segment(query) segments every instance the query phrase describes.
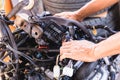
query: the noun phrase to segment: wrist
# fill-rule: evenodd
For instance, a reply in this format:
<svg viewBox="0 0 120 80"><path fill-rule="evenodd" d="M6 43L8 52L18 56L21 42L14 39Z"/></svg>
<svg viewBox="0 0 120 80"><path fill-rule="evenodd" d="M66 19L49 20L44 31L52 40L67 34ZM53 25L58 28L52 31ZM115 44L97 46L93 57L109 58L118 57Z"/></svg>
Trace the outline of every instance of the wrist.
<svg viewBox="0 0 120 80"><path fill-rule="evenodd" d="M91 54L92 55L93 55L96 60L100 59L104 57L107 57L103 55L106 55L106 50L105 49L107 48L103 48L100 44L95 44L95 46L94 46L92 51ZM104 45L103 44L103 46L104 46Z"/></svg>
<svg viewBox="0 0 120 80"><path fill-rule="evenodd" d="M86 18L86 17L84 13L83 14L81 10L76 10L78 11L74 11L76 17L78 21L84 21L82 20Z"/></svg>
<svg viewBox="0 0 120 80"><path fill-rule="evenodd" d="M94 44L91 48L91 52L90 52L87 54L91 57L91 61L97 61L99 58L95 52L95 50L97 46L97 44Z"/></svg>
<svg viewBox="0 0 120 80"><path fill-rule="evenodd" d="M83 21L83 20L85 17L77 10L78 11L74 11L74 17L75 17L77 21Z"/></svg>

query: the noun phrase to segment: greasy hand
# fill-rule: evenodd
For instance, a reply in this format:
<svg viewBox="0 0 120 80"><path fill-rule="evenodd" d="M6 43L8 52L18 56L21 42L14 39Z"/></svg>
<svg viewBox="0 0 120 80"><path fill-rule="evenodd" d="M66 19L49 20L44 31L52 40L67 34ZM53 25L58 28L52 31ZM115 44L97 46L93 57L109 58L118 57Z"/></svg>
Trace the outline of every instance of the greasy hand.
<svg viewBox="0 0 120 80"><path fill-rule="evenodd" d="M83 20L79 17L78 16L76 12L61 12L63 13L58 13L53 16L60 17L62 17L63 18L76 20L78 21L82 21Z"/></svg>
<svg viewBox="0 0 120 80"><path fill-rule="evenodd" d="M64 42L60 49L60 56L61 54L60 59L61 60L65 58L71 58L71 59L83 61L88 62L96 61L96 57L94 56L94 52L95 44L91 42L86 40L80 40L82 41L73 40L75 41L65 42Z"/></svg>

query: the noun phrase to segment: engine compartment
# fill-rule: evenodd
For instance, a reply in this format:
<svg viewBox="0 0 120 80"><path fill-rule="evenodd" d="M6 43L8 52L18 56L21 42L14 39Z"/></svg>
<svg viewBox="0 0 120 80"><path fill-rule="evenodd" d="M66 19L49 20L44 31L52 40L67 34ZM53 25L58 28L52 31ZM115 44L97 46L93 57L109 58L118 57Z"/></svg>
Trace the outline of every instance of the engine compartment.
<svg viewBox="0 0 120 80"><path fill-rule="evenodd" d="M60 52L59 50L61 45L62 45L62 42L72 40L88 40L92 42L97 43L105 39L111 35L116 33L116 31L112 30L106 26L102 25L93 26L89 25L83 25L79 22L72 20L55 17L50 15L48 16L45 14L41 16L32 15L32 16L28 15L28 21L23 19L17 26L18 28L13 32L12 33L9 27L7 26L12 25L16 22L8 20L8 16L3 15L0 15L0 74L1 72L0 79L2 80L86 80L96 80L94 79L100 80L104 79L109 80L114 80L114 77L117 72L119 66L115 67L118 62L113 59L115 59L119 60L119 59L115 57L118 57L118 55L114 57L107 57L107 59L102 59L95 62L89 63L82 62L69 59L66 59L62 61L57 60ZM73 73L71 77L71 74L64 73L68 75L62 75L62 70L67 66L69 66L73 68ZM56 64L60 66L60 73L58 79L54 78L54 67ZM97 35L97 29L99 28L107 31L109 32L103 35ZM8 15L10 16L14 14L14 12L11 12L11 15ZM12 10L16 10L18 8L16 8ZM110 62L112 64L110 64L106 62ZM98 78L96 74L98 74L99 78ZM22 4L18 5L21 7ZM94 73L92 74L90 76L90 73Z"/></svg>

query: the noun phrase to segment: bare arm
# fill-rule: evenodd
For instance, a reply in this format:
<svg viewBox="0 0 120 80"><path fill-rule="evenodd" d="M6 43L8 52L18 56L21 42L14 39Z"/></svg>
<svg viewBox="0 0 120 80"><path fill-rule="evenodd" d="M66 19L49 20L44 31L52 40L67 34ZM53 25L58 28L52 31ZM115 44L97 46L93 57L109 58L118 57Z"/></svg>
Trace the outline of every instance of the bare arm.
<svg viewBox="0 0 120 80"><path fill-rule="evenodd" d="M107 57L105 56L110 56L120 53L120 32L117 33L113 35L107 39L97 44L95 50L94 51L94 55L97 56L95 57L99 59L100 58Z"/></svg>
<svg viewBox="0 0 120 80"><path fill-rule="evenodd" d="M88 16L93 14L103 9L113 5L114 4L118 2L118 0L93 0L89 2L84 6L80 9L74 12L77 14L78 18L79 17L83 19Z"/></svg>
<svg viewBox="0 0 120 80"><path fill-rule="evenodd" d="M114 55L119 54L120 54L120 32L119 32L115 34L105 40L104 40L99 43L95 44L89 41L85 40L79 40L81 41L75 40L67 42L64 42L60 49L61 56L60 58L61 60L65 58L70 58L76 60L84 61L86 62L90 62L95 61L101 58Z"/></svg>
<svg viewBox="0 0 120 80"><path fill-rule="evenodd" d="M113 5L114 4L118 2L118 0L92 0L89 2L84 6L78 10L73 12L64 12L56 14L54 15L57 16L65 18L72 19L76 20L81 21L85 18L103 9Z"/></svg>

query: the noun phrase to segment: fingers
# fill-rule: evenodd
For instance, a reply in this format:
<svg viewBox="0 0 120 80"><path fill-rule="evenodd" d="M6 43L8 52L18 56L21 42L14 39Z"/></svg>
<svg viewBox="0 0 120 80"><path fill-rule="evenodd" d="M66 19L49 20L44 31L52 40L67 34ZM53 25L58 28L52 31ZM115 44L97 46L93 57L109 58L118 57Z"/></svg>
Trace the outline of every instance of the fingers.
<svg viewBox="0 0 120 80"><path fill-rule="evenodd" d="M95 44L91 42L84 40L79 41L73 40L74 41L65 42L63 43L61 48L60 49L60 53L61 57L60 55L60 60L62 60L66 58L70 58L76 60L85 61L86 62L90 62L95 60L93 56L89 55L91 52L93 53L92 49L93 51L93 48Z"/></svg>
<svg viewBox="0 0 120 80"><path fill-rule="evenodd" d="M60 54L62 55L64 53L70 53L72 50L77 49L80 47L78 46L73 46L74 44L74 42L72 41L68 42L63 42L62 47L60 47Z"/></svg>
<svg viewBox="0 0 120 80"><path fill-rule="evenodd" d="M67 17L63 14L65 13L60 13L53 15L56 17L60 17L64 18Z"/></svg>
<svg viewBox="0 0 120 80"><path fill-rule="evenodd" d="M56 14L52 16L58 17L62 17L61 16L60 14Z"/></svg>
<svg viewBox="0 0 120 80"><path fill-rule="evenodd" d="M61 47L60 50L60 55L62 55L64 53L69 53L70 52L70 48L68 47Z"/></svg>
<svg viewBox="0 0 120 80"><path fill-rule="evenodd" d="M63 41L62 46L67 46L71 45L71 42L64 42Z"/></svg>
<svg viewBox="0 0 120 80"><path fill-rule="evenodd" d="M58 17L65 18L68 19L72 19L70 18L71 16L71 12L61 12L63 13L58 13L53 16Z"/></svg>
<svg viewBox="0 0 120 80"><path fill-rule="evenodd" d="M63 46L69 46L77 44L79 44L79 41L75 40L73 40L69 39L71 40L67 42L63 42L62 45Z"/></svg>
<svg viewBox="0 0 120 80"><path fill-rule="evenodd" d="M66 58L71 58L72 59L71 55L72 57L72 53L65 53L61 55L60 56L60 61L61 61Z"/></svg>
<svg viewBox="0 0 120 80"><path fill-rule="evenodd" d="M62 46L60 49L60 61L61 61L66 58L71 58L72 54L71 56L70 50L70 46L68 44L70 43L66 43L66 45Z"/></svg>

